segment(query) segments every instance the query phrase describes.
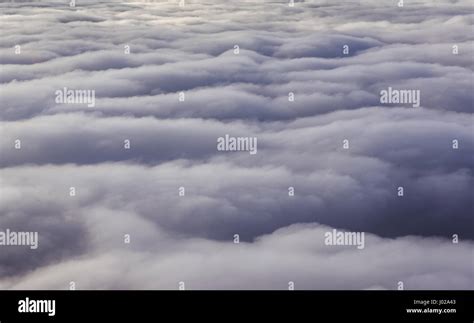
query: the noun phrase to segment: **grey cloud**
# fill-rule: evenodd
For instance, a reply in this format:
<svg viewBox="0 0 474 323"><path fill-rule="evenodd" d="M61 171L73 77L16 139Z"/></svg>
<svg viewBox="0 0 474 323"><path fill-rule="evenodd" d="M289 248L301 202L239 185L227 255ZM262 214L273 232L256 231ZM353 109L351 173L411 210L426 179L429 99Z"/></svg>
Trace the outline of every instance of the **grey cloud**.
<svg viewBox="0 0 474 323"><path fill-rule="evenodd" d="M370 248L359 250L352 247L333 247L322 244L324 233L332 228L315 225L292 226L262 237L256 242L251 244L243 243L236 245L231 242L217 242L199 239L173 241L163 236L159 230L154 232L149 230L146 234L155 236L138 250L133 250L116 241L108 241L107 252L100 250L92 256L74 259L39 269L20 279L0 280L1 288L22 289L28 288L37 289L66 289L71 280L75 281L78 289L177 289L179 282L183 281L188 289L287 289L289 280L295 283L295 289L396 289L399 281L404 282L405 289L459 289L472 288L472 275L470 260L464 256L470 253L473 247L471 242L465 242L455 245L446 240L409 237L394 239L383 239L370 235L365 237ZM167 247L166 251L151 251L153 245L161 247L164 242Z"/></svg>
<svg viewBox="0 0 474 323"><path fill-rule="evenodd" d="M53 6L45 12L43 19L52 27L45 30L55 41L37 36L36 41L24 43L23 55L13 55L13 46L24 42L13 37L20 32L11 30L12 35L4 41L2 59L4 63L20 62L6 65L2 74L4 91L2 117L11 120L49 112L56 107L51 93L63 86L93 88L105 104L98 107L113 114L130 113L140 116L145 113L122 106L121 98L156 95L180 91L198 92L208 87L216 89L238 83L258 86L259 94L271 98L276 108L246 114L246 118L267 119L289 119L324 113L338 109L345 102L351 108L378 105L378 92L389 85L396 86L408 85L423 92L423 106L431 108L469 112L473 110L469 79L472 72L472 39L459 37L470 24L469 15L463 6L464 2L459 2L446 13L447 7L431 9L431 17L426 17L427 6L414 7L424 11L423 15L412 8L409 12L424 21L416 29L429 34L421 36L405 32L412 25L396 21L392 2L377 7L378 12L392 12L390 20L380 22L377 28L367 28L361 20L371 21L371 4L364 6L357 5L355 15L337 5L299 11L297 17L287 13L283 16L287 26L292 28L273 30L261 25L261 15L240 16L235 13L256 5L248 3L242 9L230 2L228 11L216 4L206 13L196 4L190 4L187 12L196 11L201 20L195 23L188 22L177 4L160 4L161 11L150 6L144 9L132 4L120 4L108 5L86 3L75 11L63 15L82 17L87 15L88 7L103 11L108 19L104 22L78 25L72 29L57 23L57 15L69 8ZM248 101L237 104L225 116L223 111L208 111L201 107L212 103L211 97L205 102L189 102L184 111L176 108L175 104L157 97L156 102L169 114L153 113L161 117L185 116L223 119L243 117ZM291 91L299 94L296 109L288 108L286 113L280 113L278 100ZM303 23L308 17L322 15L321 26L331 26L332 22L339 27L319 30ZM53 59L42 64L28 65L24 63L43 61L46 51L54 51ZM139 25L117 24L123 19L137 19L137 13L141 13ZM28 92L35 88L38 97L19 100L20 93ZM319 87L336 82L340 87L338 91L327 92ZM341 58L343 44L350 45L350 56ZM235 43L241 47L241 55L235 58L231 51ZM133 55L123 55L123 44L130 44ZM460 53L457 57L451 53L453 43L460 45ZM175 23L177 27L170 28L170 15L184 21ZM261 106L261 98L255 97L250 106ZM282 15L276 10L267 10L264 15ZM18 22L12 18L6 26L17 26ZM419 38L431 40L430 44L419 44ZM410 39L392 39L397 35L407 35ZM456 96L441 95L447 91L456 91ZM300 92L308 84L314 83L313 88ZM203 20L200 14L218 18ZM107 104L109 99L115 99L112 109ZM274 93L273 87L281 89L281 93ZM345 24L334 18L342 16ZM435 30L441 23L442 31ZM306 91L315 94L309 97ZM226 16L235 18L225 20Z"/></svg>

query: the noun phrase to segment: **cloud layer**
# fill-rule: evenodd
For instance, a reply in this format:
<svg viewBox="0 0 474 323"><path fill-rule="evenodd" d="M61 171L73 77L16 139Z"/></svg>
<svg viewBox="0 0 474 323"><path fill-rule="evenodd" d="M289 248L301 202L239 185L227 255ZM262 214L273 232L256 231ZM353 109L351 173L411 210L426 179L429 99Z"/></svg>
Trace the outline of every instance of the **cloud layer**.
<svg viewBox="0 0 474 323"><path fill-rule="evenodd" d="M402 9L393 1L304 1L291 7L285 2L189 1L181 8L177 1L131 2L100 2L78 1L74 9L65 2L49 1L31 3L1 1L3 33L0 44L1 150L0 230L39 231L41 248L0 247L0 289L68 288L69 281L76 281L78 288L175 289L180 280L190 289L287 289L290 280L300 289L396 289L400 280L407 289L473 289L473 221L474 156L472 76L473 65L472 8L468 1L407 1ZM366 232L366 248L324 246L324 233L333 229ZM257 137L259 153L217 151L216 139L224 135ZM420 90L422 107L414 108L409 104L380 104L380 91L387 88ZM65 88L95 90L96 106L56 103L55 91ZM131 236L131 244L124 244L124 234ZM233 244L234 234L240 235L241 243ZM124 140L130 140L131 149L124 149ZM185 187L185 196L178 196L179 187ZM76 188L76 196L69 196L70 187ZM398 196L398 187L404 187L404 196ZM288 187L295 189L295 196L289 196Z"/></svg>

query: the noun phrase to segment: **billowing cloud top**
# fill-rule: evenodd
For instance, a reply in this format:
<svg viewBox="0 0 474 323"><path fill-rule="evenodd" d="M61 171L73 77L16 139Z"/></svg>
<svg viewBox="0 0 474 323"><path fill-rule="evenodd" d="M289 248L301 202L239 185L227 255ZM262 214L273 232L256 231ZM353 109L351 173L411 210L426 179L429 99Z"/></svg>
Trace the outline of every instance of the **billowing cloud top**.
<svg viewBox="0 0 474 323"><path fill-rule="evenodd" d="M473 289L473 188L474 142L472 118L473 104L473 8L469 1L383 1L283 1L181 1L102 2L76 0L74 7L67 1L0 1L2 32L0 43L0 114L2 135L0 139L0 231L39 232L39 248L0 245L0 289L69 288L71 281L79 288L175 289L181 281L190 289L286 289L291 280L297 289L397 289L401 281L406 289ZM333 232L365 233L364 247L328 245L325 237ZM216 143L226 136L256 139L256 151L221 151ZM395 101L398 94L410 100Z"/></svg>

